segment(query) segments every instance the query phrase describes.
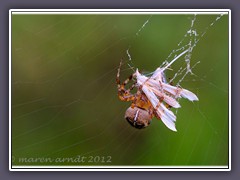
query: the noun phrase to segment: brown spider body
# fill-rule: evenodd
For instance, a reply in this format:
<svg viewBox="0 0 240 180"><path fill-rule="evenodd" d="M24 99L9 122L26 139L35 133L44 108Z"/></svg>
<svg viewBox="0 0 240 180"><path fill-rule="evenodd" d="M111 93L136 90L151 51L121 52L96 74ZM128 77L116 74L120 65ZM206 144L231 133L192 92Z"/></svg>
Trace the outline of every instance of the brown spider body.
<svg viewBox="0 0 240 180"><path fill-rule="evenodd" d="M125 85L132 79L134 75L132 75L121 84L119 79L120 75L120 70L122 63L121 61L120 64L118 71L116 80L118 87L118 96L121 101L132 101L132 103L130 107L126 110L125 114L125 118L129 123L129 124L138 129L141 129L146 127L150 125L151 121L154 116L154 110L151 103L141 90L141 88L138 88L137 93L132 95L130 91L136 86L135 82L129 89L125 89Z"/></svg>
<svg viewBox="0 0 240 180"><path fill-rule="evenodd" d="M152 118L149 113L146 109L144 109L137 107L131 108L133 107L129 107L126 111L125 115L125 119L129 122L129 124L138 129L141 129L146 127L150 125Z"/></svg>

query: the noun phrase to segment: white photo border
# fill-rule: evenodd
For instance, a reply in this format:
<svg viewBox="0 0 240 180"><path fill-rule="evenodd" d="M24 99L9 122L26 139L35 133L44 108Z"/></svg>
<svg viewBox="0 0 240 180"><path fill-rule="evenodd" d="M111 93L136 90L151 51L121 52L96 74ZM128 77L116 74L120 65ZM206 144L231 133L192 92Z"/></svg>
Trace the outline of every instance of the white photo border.
<svg viewBox="0 0 240 180"><path fill-rule="evenodd" d="M12 171L231 171L231 10L229 9L10 9L9 12L9 170ZM11 51L12 53L11 44L11 19L13 14L23 15L40 14L110 14L136 14L134 15L141 14L227 14L229 18L229 75L229 86L228 88L229 92L228 99L229 97L228 106L229 117L228 122L229 128L228 151L229 149L228 158L228 166L12 166L12 146L11 137L12 133L11 118Z"/></svg>

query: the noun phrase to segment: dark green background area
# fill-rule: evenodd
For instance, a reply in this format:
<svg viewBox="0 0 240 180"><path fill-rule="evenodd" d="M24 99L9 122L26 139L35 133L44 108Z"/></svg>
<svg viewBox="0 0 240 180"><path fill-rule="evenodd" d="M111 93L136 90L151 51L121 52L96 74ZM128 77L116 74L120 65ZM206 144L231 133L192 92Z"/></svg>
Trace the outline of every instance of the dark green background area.
<svg viewBox="0 0 240 180"><path fill-rule="evenodd" d="M131 103L119 101L115 82L117 69L121 58L125 61L121 76L122 80L126 79L132 72L127 65L128 59L126 51L130 46L130 52L134 66L145 72L152 72L165 60L173 49L177 49L177 45L191 25L192 15L153 15L147 25L136 36L137 31L151 15L12 15L12 145L13 165L228 165L228 52L228 16L224 16L209 29L199 42L193 52L191 64L201 61L193 70L195 76L188 75L180 85L198 95L199 101L193 103L184 99L180 99L181 109L172 111L178 115L176 125L178 132L171 132L161 121L154 119L149 127L143 130L139 130L130 126L124 118L124 113ZM111 163L97 162L74 163L70 162L58 163L41 162L27 163L20 162L18 158L73 158L78 156L85 156L89 159L98 156L106 158L111 155ZM217 15L198 15L194 26L200 34L216 19ZM167 76L171 78L180 66L185 67L184 58L180 58L174 65L173 72L167 72Z"/></svg>

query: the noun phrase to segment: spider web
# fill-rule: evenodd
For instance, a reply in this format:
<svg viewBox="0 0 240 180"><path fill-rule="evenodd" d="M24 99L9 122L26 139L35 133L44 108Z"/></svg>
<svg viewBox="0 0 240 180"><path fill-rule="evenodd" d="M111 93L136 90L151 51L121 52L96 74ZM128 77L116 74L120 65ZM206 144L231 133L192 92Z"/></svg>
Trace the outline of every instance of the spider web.
<svg viewBox="0 0 240 180"><path fill-rule="evenodd" d="M227 165L228 161L228 21L227 15L158 15L151 15L55 15L14 15L12 21L12 152L14 165L163 165ZM199 102L192 103L184 99L180 100L181 107L178 111L174 111L177 117L177 133L172 132L160 121L153 119L151 126L143 130L138 130L128 125L123 115L131 103L118 101L115 81L117 69L121 58L124 58L124 67L121 72L120 79L124 80L138 67L144 74L149 75L159 66L164 67L186 49L190 50L173 63L165 72L168 82L194 92L199 98ZM86 157L86 162L75 162L66 158L81 157ZM30 158L23 162L20 158ZM41 163L40 158L45 158ZM111 162L106 162L109 157ZM97 160L92 162L92 158Z"/></svg>

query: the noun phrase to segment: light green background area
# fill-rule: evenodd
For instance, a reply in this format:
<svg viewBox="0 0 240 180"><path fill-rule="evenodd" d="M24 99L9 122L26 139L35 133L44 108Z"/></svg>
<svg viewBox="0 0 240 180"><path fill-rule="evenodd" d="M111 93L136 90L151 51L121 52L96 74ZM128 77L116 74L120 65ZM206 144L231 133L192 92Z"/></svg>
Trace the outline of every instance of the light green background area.
<svg viewBox="0 0 240 180"><path fill-rule="evenodd" d="M13 165L228 165L228 64L228 33L228 16L224 16L212 26L200 40L192 54L191 65L201 61L193 70L195 76L188 75L180 85L185 88L192 91L198 96L199 102L191 102L184 99L180 100L181 108L177 110L172 109L177 115L176 125L178 132L171 131L160 121L154 118L151 125L147 129L139 130L131 127L124 118L124 113L131 103L118 101L115 79L121 57L125 63L121 76L122 80L126 79L132 72L126 64L129 60L126 51L130 46L130 52L134 66L145 72L152 72L164 61L173 49L177 49L177 45L191 25L192 15L153 15L147 25L136 35L137 31L151 15L12 15L12 22L12 145ZM111 156L111 162L57 162L53 163L36 161L34 164L30 162L35 158L73 158L78 156L84 156L88 159L99 156L105 160ZM217 15L198 15L194 26L200 34L216 19ZM180 58L173 67L173 71L166 72L170 79L180 66L185 67L184 58ZM30 158L28 162L21 162L20 158Z"/></svg>

